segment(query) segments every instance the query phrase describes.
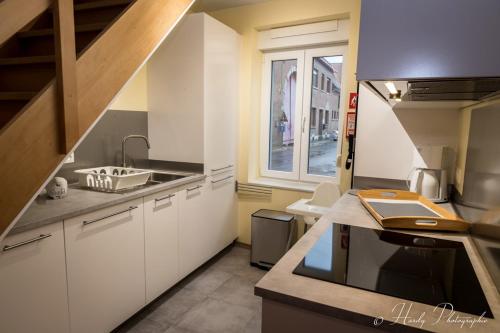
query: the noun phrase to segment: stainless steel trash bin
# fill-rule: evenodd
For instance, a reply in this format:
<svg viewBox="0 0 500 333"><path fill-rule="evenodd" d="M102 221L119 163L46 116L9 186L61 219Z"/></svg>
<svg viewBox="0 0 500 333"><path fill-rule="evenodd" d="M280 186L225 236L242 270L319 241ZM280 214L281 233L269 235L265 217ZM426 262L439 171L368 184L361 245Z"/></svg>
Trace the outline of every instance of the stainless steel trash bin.
<svg viewBox="0 0 500 333"><path fill-rule="evenodd" d="M296 233L296 223L295 216L284 212L271 210L262 209L252 214L251 223L251 265L263 268L269 269L288 251L291 246Z"/></svg>

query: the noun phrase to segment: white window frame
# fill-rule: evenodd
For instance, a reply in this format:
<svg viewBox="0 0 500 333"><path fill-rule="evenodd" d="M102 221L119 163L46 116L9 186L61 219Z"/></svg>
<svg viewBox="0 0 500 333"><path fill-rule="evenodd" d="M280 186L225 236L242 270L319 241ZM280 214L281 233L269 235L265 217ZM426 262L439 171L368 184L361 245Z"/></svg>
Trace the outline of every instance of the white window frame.
<svg viewBox="0 0 500 333"><path fill-rule="evenodd" d="M299 51L291 51L268 53L264 54L263 69L261 127L260 168L261 175L266 177L295 180L299 179L300 148L301 138L302 104L303 94L304 70L298 70L304 68L304 50ZM294 145L292 169L292 172L278 171L269 169L269 158L270 154L269 150L270 136L270 121L272 85L272 65L273 61L286 60L293 60L297 60L296 96L295 109Z"/></svg>
<svg viewBox="0 0 500 333"><path fill-rule="evenodd" d="M338 157L341 153L342 145L343 119L346 91L345 87L346 75L347 45L341 45L311 49L268 53L264 54L263 69L261 118L260 131L260 176L271 178L289 180L306 183L317 183L330 180L339 184L341 167L337 167L335 176L312 175L307 173L309 158L310 108L311 104L312 90L316 89L313 85L313 61L314 57L343 56L343 67L341 81L341 89L339 113L339 135L337 143L337 155L332 163L336 164ZM270 113L271 109L272 61L297 59L296 103L295 108L294 148L292 168L292 172L269 170ZM319 117L319 109L316 116ZM335 110L331 110L332 115Z"/></svg>
<svg viewBox="0 0 500 333"><path fill-rule="evenodd" d="M341 155L343 132L343 121L344 107L346 95L346 90L345 85L347 68L346 64L347 54L347 45L325 47L305 50L304 87L311 87L312 82L313 60L315 57L338 56L343 56L342 72L340 92L340 100L338 126L339 134L337 144L337 152L335 160L331 162L336 164L339 155ZM341 167L336 167L336 176L331 176L313 175L307 173L309 158L309 145L310 123L310 112L311 107L312 89L304 88L302 112L303 116L302 124L304 125L303 129L301 145L300 170L299 180L302 181L319 183L326 181L331 181L339 183Z"/></svg>

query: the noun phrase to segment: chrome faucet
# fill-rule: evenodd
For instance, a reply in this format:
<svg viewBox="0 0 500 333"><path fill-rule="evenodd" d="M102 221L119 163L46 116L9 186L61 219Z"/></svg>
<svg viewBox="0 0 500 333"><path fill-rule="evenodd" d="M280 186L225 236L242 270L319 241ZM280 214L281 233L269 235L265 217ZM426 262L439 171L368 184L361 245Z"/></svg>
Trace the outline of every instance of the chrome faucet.
<svg viewBox="0 0 500 333"><path fill-rule="evenodd" d="M130 135L125 137L124 137L122 141L122 167L125 168L126 168L126 163L125 144L128 139L136 138L141 139L142 139L145 141L148 148L149 150L151 147L148 138L144 136L140 135Z"/></svg>

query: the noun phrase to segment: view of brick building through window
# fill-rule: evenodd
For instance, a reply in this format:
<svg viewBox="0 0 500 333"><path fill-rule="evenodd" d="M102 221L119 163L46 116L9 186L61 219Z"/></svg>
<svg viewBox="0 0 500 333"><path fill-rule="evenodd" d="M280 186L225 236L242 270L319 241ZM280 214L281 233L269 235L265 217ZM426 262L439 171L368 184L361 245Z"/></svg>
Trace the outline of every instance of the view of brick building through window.
<svg viewBox="0 0 500 333"><path fill-rule="evenodd" d="M271 157L269 163L269 168L273 170L291 172L293 167L292 161L293 157L294 136L295 122L297 66L297 60L285 60L273 61L272 66L271 106L270 139L270 151Z"/></svg>
<svg viewBox="0 0 500 333"><path fill-rule="evenodd" d="M318 57L313 59L313 65L311 87L304 89L311 89L310 110L303 112L310 112L309 123L309 141L308 174L327 176L335 176L336 170L335 162L337 153L337 143L339 132L339 124L340 86L342 71L342 56L335 56L331 57ZM295 123L297 60L279 60L272 63L271 111L269 153L269 169L280 171L291 172L293 167L294 134L295 126L302 126Z"/></svg>

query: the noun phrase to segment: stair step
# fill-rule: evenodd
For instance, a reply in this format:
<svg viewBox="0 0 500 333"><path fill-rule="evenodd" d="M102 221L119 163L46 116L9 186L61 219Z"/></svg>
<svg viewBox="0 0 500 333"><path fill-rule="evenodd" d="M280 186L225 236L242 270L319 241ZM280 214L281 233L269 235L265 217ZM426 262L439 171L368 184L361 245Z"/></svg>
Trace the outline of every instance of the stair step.
<svg viewBox="0 0 500 333"><path fill-rule="evenodd" d="M32 99L37 93L35 92L0 92L0 101L27 101Z"/></svg>
<svg viewBox="0 0 500 333"><path fill-rule="evenodd" d="M16 65L29 64L34 64L53 63L55 62L55 58L52 54L51 56L38 56L22 57L0 58L0 66Z"/></svg>
<svg viewBox="0 0 500 333"><path fill-rule="evenodd" d="M44 36L50 36L54 34L54 31L51 27L46 29L39 29L22 32L19 32L17 35L21 38L39 37ZM87 32L98 31L103 29L109 24L106 22L102 22L100 23L94 23L76 26L75 29L75 33L83 32Z"/></svg>
<svg viewBox="0 0 500 333"><path fill-rule="evenodd" d="M79 3L74 5L74 10L76 11L94 9L100 8L117 6L130 4L133 0L102 0L100 1L89 2Z"/></svg>

